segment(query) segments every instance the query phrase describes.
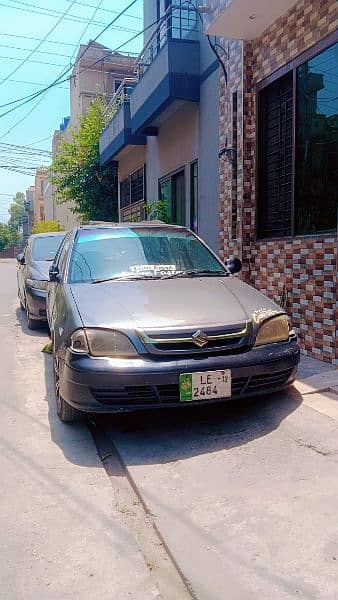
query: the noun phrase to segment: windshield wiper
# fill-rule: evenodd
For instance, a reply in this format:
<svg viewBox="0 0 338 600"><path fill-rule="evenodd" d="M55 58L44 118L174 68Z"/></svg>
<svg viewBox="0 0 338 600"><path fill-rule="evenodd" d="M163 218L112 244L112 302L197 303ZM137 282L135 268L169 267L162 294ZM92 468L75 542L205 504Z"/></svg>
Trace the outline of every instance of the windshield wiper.
<svg viewBox="0 0 338 600"><path fill-rule="evenodd" d="M180 278L184 277L205 276L218 276L222 275L224 276L228 276L227 272L223 270L210 270L206 269L202 270L192 269L193 270L188 270L174 273L167 275L162 276L161 279Z"/></svg>
<svg viewBox="0 0 338 600"><path fill-rule="evenodd" d="M160 279L160 277L158 276L149 276L137 274L131 274L119 275L108 278L99 279L95 279L90 282L94 284L107 282L112 281L120 281L137 280L141 280Z"/></svg>

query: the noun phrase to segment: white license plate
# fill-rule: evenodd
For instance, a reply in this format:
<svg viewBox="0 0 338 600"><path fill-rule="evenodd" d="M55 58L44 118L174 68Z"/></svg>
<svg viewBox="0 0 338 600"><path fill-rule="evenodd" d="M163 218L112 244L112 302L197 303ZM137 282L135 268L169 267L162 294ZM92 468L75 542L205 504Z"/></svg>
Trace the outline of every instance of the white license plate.
<svg viewBox="0 0 338 600"><path fill-rule="evenodd" d="M180 395L180 402L189 402L220 398L231 397L231 370L219 370L221 371L216 371L192 373L181 374L179 379Z"/></svg>

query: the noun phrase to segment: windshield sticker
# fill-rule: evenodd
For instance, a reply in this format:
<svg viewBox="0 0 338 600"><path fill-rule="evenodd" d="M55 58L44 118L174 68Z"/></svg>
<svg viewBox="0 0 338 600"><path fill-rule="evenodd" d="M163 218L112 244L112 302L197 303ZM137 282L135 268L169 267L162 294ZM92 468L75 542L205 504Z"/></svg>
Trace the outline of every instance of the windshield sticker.
<svg viewBox="0 0 338 600"><path fill-rule="evenodd" d="M151 264L153 265L148 264L144 265L134 265L130 266L130 270L134 273L139 274L143 274L147 273L157 275L167 275L174 274L179 272L176 267L176 265L160 264Z"/></svg>

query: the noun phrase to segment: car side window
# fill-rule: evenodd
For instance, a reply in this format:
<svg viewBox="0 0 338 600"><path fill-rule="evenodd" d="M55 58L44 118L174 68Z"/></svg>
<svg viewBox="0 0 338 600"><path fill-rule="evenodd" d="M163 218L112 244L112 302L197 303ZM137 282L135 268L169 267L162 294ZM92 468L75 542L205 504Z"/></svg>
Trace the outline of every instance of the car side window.
<svg viewBox="0 0 338 600"><path fill-rule="evenodd" d="M62 275L63 274L67 258L68 252L69 246L70 248L71 239L71 235L67 235L69 236L66 236L55 258L55 263L58 267L60 275Z"/></svg>

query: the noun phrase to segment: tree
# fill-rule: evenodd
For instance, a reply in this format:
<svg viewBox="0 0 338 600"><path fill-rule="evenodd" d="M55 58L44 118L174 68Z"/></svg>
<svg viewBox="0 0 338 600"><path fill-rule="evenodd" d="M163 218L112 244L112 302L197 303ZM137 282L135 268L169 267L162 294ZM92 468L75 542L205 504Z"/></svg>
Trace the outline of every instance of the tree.
<svg viewBox="0 0 338 600"><path fill-rule="evenodd" d="M44 221L38 222L32 226L32 234L55 232L62 231L62 229L59 222L54 220L48 220Z"/></svg>
<svg viewBox="0 0 338 600"><path fill-rule="evenodd" d="M9 228L8 224L6 224L0 223L0 252L8 247L13 246L15 243L15 235L11 229Z"/></svg>
<svg viewBox="0 0 338 600"><path fill-rule="evenodd" d="M22 225L22 220L24 209L25 194L21 192L17 192L8 210L10 217L8 223L9 228L15 233L19 233L21 229Z"/></svg>
<svg viewBox="0 0 338 600"><path fill-rule="evenodd" d="M144 209L144 213L147 220L158 220L162 221L166 223L170 223L172 222L169 216L168 211L168 203L164 200L157 200L155 201L150 201L145 204Z"/></svg>
<svg viewBox="0 0 338 600"><path fill-rule="evenodd" d="M54 155L50 170L52 183L56 186L57 200L61 203L70 202L73 212L79 215L82 220L118 220L117 197L117 171L111 166L101 167L99 160L99 138L108 121L112 118L112 114L107 114L107 105L104 97L97 97L91 104L86 114L81 120L79 129L72 130L70 141L63 141L60 148L60 152Z"/></svg>

